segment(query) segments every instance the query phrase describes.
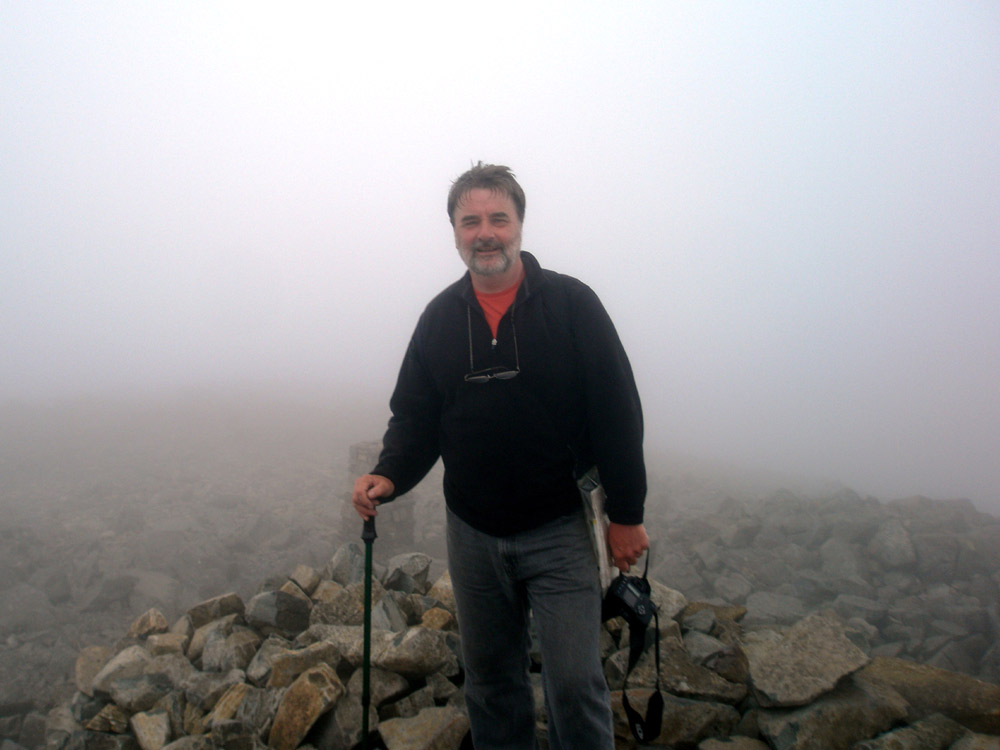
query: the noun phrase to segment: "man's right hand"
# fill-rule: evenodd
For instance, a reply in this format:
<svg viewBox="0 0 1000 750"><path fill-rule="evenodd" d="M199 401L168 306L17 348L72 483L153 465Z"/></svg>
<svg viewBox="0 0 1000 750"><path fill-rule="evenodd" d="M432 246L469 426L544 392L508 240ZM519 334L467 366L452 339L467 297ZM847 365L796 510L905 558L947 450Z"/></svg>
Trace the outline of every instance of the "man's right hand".
<svg viewBox="0 0 1000 750"><path fill-rule="evenodd" d="M358 478L355 482L352 498L352 502L355 509L364 521L377 515L376 507L379 503L379 498L390 497L395 490L393 482L386 477L378 475L367 474Z"/></svg>

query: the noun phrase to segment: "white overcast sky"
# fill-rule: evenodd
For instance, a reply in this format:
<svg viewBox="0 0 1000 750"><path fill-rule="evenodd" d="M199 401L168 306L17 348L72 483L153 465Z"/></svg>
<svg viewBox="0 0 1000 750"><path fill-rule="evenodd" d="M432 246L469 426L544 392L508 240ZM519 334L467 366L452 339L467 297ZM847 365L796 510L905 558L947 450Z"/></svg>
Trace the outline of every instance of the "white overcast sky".
<svg viewBox="0 0 1000 750"><path fill-rule="evenodd" d="M477 159L512 166L528 195L523 244L546 265L589 282L605 302L632 357L646 413L648 447L842 481L866 494L966 497L1000 510L1000 4L989 1L783 2L278 3L1 0L0 5L0 399L34 400L91 393L266 382L388 397L411 329L428 298L462 273L443 206L450 181Z"/></svg>

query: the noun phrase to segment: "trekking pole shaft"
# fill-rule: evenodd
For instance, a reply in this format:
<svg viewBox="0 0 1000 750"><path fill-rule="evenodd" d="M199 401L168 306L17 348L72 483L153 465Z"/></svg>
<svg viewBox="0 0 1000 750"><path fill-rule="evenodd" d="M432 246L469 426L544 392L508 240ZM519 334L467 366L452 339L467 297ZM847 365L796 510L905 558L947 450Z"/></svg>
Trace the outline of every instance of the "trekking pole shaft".
<svg viewBox="0 0 1000 750"><path fill-rule="evenodd" d="M363 657L362 692L361 696L362 706L362 726L363 748L367 750L369 731L370 677L371 608L372 588L372 545L376 537L374 517L365 520L361 539L365 542L365 576L364 599Z"/></svg>

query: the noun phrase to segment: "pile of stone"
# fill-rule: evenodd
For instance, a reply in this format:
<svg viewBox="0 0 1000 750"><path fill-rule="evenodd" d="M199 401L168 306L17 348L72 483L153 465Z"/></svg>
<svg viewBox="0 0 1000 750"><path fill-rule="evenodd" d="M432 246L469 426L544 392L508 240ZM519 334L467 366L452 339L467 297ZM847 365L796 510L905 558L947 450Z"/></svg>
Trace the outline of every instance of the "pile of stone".
<svg viewBox="0 0 1000 750"><path fill-rule="evenodd" d="M43 717L28 715L16 742L6 739L3 750L44 746L49 750L186 750L317 747L332 750L358 747L362 739L361 682L364 559L357 544L343 544L322 571L300 564L290 576L267 580L247 602L232 593L198 603L172 624L155 608L138 617L115 647L89 646L80 651L75 667L76 695ZM747 606L694 601L654 580L653 597L660 614L660 682L665 696L661 735L653 744L679 748L922 748L1000 748L1000 687L966 675L885 655L872 658L852 640L854 632L834 610L803 616L790 626L743 628ZM377 566L372 609L371 746L396 750L446 750L470 747L453 599L447 573L432 583L430 557L408 552ZM616 718L616 748L639 748L627 729L620 699L630 643L627 624L617 617L605 623L603 650ZM656 682L654 649L650 646L629 677L628 697L642 712ZM545 713L536 672L539 739L547 747Z"/></svg>
<svg viewBox="0 0 1000 750"><path fill-rule="evenodd" d="M744 629L792 625L810 612L832 608L847 623L851 639L871 656L900 657L1000 684L1000 519L979 511L968 501L935 501L920 497L884 503L843 490L816 500L788 492L777 492L755 502L722 501L672 507L647 513L647 527L654 542L652 573L690 597L745 606L748 612L742 623Z"/></svg>

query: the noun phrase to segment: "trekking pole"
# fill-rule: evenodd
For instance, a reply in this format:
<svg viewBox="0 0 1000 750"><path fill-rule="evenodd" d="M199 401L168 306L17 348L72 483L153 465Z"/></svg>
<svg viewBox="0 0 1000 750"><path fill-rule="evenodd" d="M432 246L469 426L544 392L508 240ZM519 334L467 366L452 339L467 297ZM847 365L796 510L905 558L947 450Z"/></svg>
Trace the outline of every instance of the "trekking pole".
<svg viewBox="0 0 1000 750"><path fill-rule="evenodd" d="M364 619L363 636L362 692L361 696L362 706L362 728L363 740L362 747L367 750L369 746L369 734L370 670L371 612L372 582L372 549L373 543L377 536L374 516L364 521L363 530L361 537L365 545Z"/></svg>

